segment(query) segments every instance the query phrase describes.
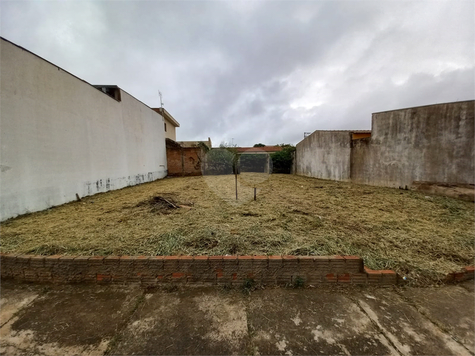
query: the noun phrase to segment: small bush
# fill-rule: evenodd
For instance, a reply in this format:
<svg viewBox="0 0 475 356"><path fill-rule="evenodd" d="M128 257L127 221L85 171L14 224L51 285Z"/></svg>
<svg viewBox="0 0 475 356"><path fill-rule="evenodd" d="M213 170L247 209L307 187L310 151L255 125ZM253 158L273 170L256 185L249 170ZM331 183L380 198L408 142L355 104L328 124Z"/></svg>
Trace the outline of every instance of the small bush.
<svg viewBox="0 0 475 356"><path fill-rule="evenodd" d="M271 155L273 167L273 173L283 173L290 174L291 172L293 160L293 152L297 149L292 145L284 144L279 146L283 147L282 151L276 152Z"/></svg>
<svg viewBox="0 0 475 356"><path fill-rule="evenodd" d="M251 278L247 278L244 282L242 288L243 292L250 294L251 291L255 290L256 286L256 284L255 280Z"/></svg>
<svg viewBox="0 0 475 356"><path fill-rule="evenodd" d="M305 284L305 282L303 278L299 276L297 276L293 282L293 288L303 288Z"/></svg>

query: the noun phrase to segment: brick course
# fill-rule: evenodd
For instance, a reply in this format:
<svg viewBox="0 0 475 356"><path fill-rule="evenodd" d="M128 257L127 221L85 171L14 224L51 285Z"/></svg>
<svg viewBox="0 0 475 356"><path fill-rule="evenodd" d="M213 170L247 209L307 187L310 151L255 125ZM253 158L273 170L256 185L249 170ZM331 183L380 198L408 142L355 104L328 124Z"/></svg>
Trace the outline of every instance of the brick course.
<svg viewBox="0 0 475 356"><path fill-rule="evenodd" d="M475 275L475 267L473 266L466 266L460 271L449 273L446 277L445 281L448 283L454 283L462 281L474 279Z"/></svg>
<svg viewBox="0 0 475 356"><path fill-rule="evenodd" d="M13 279L36 282L69 283L138 283L148 286L158 285L164 283L241 285L249 278L262 285L287 285L296 283L313 284L330 283L353 284L378 284L382 285L397 284L398 280L396 272L387 270L374 271L364 267L362 258L355 256L150 256L92 256L40 256L0 254L1 270L1 279ZM471 273L473 279L473 267L465 270L467 274ZM455 273L453 279L459 279Z"/></svg>

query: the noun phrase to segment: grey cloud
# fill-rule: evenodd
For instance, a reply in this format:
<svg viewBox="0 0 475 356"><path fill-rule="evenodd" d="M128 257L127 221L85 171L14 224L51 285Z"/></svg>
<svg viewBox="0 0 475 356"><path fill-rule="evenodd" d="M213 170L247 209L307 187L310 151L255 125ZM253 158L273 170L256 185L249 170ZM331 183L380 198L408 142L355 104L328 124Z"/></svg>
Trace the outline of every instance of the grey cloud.
<svg viewBox="0 0 475 356"><path fill-rule="evenodd" d="M251 145L258 142L273 144L285 142L297 143L303 136L303 132L319 129L345 129L370 128L371 112L432 103L473 98L474 92L473 78L474 6L472 2L403 3L397 2L310 2L306 1L280 2L86 2L2 2L2 35L90 82L116 84L150 106L159 106L158 89L164 94L165 107L182 124L176 133L179 140L206 139L209 135L215 143L232 140L241 145Z"/></svg>

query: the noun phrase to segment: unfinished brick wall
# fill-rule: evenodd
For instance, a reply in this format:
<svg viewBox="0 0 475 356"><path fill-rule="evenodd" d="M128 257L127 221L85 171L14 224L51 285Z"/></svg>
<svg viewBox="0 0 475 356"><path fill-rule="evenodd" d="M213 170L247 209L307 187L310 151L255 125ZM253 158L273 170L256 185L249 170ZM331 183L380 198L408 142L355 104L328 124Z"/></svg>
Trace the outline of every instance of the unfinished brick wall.
<svg viewBox="0 0 475 356"><path fill-rule="evenodd" d="M166 150L167 156L168 176L193 176L202 175L201 165L201 161L204 154L201 147L184 147L173 141L167 140Z"/></svg>
<svg viewBox="0 0 475 356"><path fill-rule="evenodd" d="M73 256L37 256L0 254L2 279L13 279L36 282L71 283L77 282L102 283L139 283L149 286L159 285L163 283L208 284L241 285L248 280L265 285L286 285L298 283L309 285L328 283L359 284L377 284L381 285L396 284L398 280L395 271L371 271L364 268L362 258L355 256L156 256L152 257L140 256L136 257L124 256L93 257Z"/></svg>
<svg viewBox="0 0 475 356"><path fill-rule="evenodd" d="M167 147L166 149L167 153L167 163L168 175L171 176L182 175L182 158L181 149L175 149Z"/></svg>

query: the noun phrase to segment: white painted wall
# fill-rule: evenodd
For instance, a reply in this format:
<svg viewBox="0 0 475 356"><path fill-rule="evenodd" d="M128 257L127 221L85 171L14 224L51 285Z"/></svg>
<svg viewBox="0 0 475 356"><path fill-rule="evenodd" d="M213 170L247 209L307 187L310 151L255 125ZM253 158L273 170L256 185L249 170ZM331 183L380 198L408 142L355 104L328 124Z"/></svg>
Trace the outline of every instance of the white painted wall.
<svg viewBox="0 0 475 356"><path fill-rule="evenodd" d="M164 121L166 123L166 127L167 131L165 133L165 137L173 140L176 141L176 128L170 121L165 118Z"/></svg>
<svg viewBox="0 0 475 356"><path fill-rule="evenodd" d="M1 97L0 126L1 153L0 160L0 220L5 220L20 214L41 210L75 200L75 193L83 196L120 188L165 177L167 172L164 125L163 117L122 90L120 103L90 85L35 55L7 41L0 39L0 93Z"/></svg>

